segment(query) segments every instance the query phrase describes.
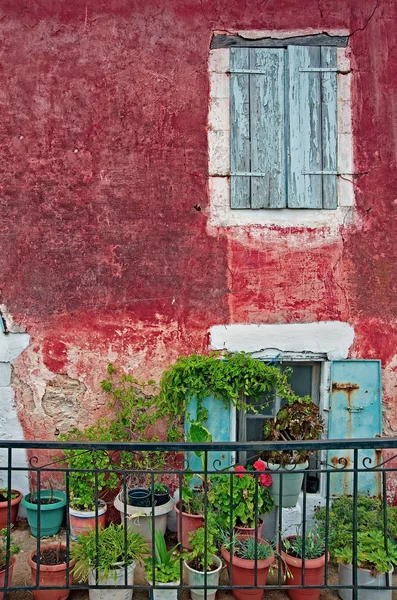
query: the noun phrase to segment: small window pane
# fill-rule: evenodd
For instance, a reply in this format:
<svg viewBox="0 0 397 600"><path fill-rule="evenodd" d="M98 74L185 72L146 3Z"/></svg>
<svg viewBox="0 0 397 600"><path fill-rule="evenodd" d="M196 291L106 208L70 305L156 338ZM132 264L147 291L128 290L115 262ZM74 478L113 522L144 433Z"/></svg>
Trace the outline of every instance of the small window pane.
<svg viewBox="0 0 397 600"><path fill-rule="evenodd" d="M294 392L299 396L312 395L312 371L313 367L310 365L290 365L293 370L292 374L289 379L289 381Z"/></svg>

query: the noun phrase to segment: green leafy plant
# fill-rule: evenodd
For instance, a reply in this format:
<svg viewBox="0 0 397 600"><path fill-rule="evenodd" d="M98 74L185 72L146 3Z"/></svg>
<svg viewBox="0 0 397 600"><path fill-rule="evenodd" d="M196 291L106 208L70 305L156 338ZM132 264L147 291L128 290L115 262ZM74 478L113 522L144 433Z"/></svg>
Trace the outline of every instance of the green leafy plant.
<svg viewBox="0 0 397 600"><path fill-rule="evenodd" d="M165 493L168 491L166 486L163 484L159 483L155 483L153 487L155 493L160 494Z"/></svg>
<svg viewBox="0 0 397 600"><path fill-rule="evenodd" d="M213 564L213 560L212 555L216 554L217 550L216 541L216 529L214 521L209 512L207 522L207 531L205 531L205 527L202 527L193 532L189 532L189 542L191 550L186 557L187 562L195 564L193 568L202 571L210 571Z"/></svg>
<svg viewBox="0 0 397 600"><path fill-rule="evenodd" d="M155 530L155 551L154 562L152 557L145 559L145 567L147 578L151 581L153 581L153 566L155 571L155 581L158 583L169 583L179 581L180 577L180 561L183 555L179 554L176 555L176 551L180 544L175 545L172 549L168 550L162 532L158 530Z"/></svg>
<svg viewBox="0 0 397 600"><path fill-rule="evenodd" d="M299 534L285 538L283 538L282 543L284 551L289 555L301 559L315 559L324 555L325 551L325 538L316 527L306 532L304 537Z"/></svg>
<svg viewBox="0 0 397 600"><path fill-rule="evenodd" d="M217 522L220 527L227 530L230 526L254 527L258 515L273 511L274 503L267 489L272 483L271 475L262 472L266 470L263 461L259 460L251 467L236 466L233 472L214 475L211 479L211 487L208 494L209 503L216 514Z"/></svg>
<svg viewBox="0 0 397 600"><path fill-rule="evenodd" d="M261 539L255 540L255 537L245 536L238 536L234 534L231 538L229 533L222 530L219 539L220 544L231 554L245 560L259 560L271 558L274 553L272 546L266 541Z"/></svg>
<svg viewBox="0 0 397 600"><path fill-rule="evenodd" d="M184 478L184 484L182 487L182 501L184 513L200 515L204 512L205 478L200 474L195 474L191 471L186 470ZM187 439L188 442L192 442L198 444L212 442L212 434L199 422L191 422ZM201 460L201 471L205 471L204 451L195 451L195 453ZM207 478L207 490L211 483Z"/></svg>
<svg viewBox="0 0 397 600"><path fill-rule="evenodd" d="M265 423L263 431L265 440L270 441L281 441L285 442L314 440L320 437L324 429L324 423L319 413L319 407L311 401L309 396L295 398L293 402L289 403L281 408L274 419L270 419ZM306 462L310 454L308 451L273 451L262 454L266 461L282 465Z"/></svg>
<svg viewBox="0 0 397 600"><path fill-rule="evenodd" d="M99 494L104 490L113 489L117 486L118 480L118 476L110 471L114 468L111 457L107 452L99 450L83 450L74 449L70 450L64 450L64 456L69 468L77 470L69 472L70 503L72 507L82 510L94 510L95 504L95 488ZM66 434L60 436L60 439L66 441L89 442L103 442L112 441L111 435L106 420L100 420L96 424L81 430L75 428ZM97 472L96 478L94 470L108 470L111 472Z"/></svg>
<svg viewBox="0 0 397 600"><path fill-rule="evenodd" d="M109 408L115 412L115 418L108 420L108 430L112 441L118 442L159 442L159 436L154 432L156 425L161 424L161 429L165 431L166 441L177 441L183 439L179 428L180 414L175 417L172 408L160 401L159 389L154 380L140 381L132 376L118 371L113 365L109 363L107 378L101 381L101 388L110 395ZM135 450L131 452L121 452L118 458L119 468L133 470L129 478L130 487L137 486L150 487L154 478L158 484L159 474L142 473L142 471L156 471L161 472L166 466L166 457L164 453L159 451L139 451ZM167 455L168 462L173 462L175 458L174 452Z"/></svg>
<svg viewBox="0 0 397 600"><path fill-rule="evenodd" d="M371 497L360 493L357 497L357 531L364 533L369 530L377 530L381 532L382 536L386 533L385 537L397 538L397 507L385 505L385 508L381 499L377 497ZM328 547L331 555L331 559L335 559L338 552L343 551L348 547L352 548L353 538L353 496L343 495L333 501L329 509L327 534L328 536ZM316 509L315 514L315 518L323 535L326 535L326 507L321 507ZM384 509L386 512L386 532L384 532Z"/></svg>
<svg viewBox="0 0 397 600"><path fill-rule="evenodd" d="M0 500L1 502L5 502L8 501L8 488L1 488L0 491ZM12 490L11 489L10 498L12 500L18 497L19 495L19 493Z"/></svg>
<svg viewBox="0 0 397 600"><path fill-rule="evenodd" d="M2 571L6 568L7 546L7 529L5 528L0 530L0 571ZM10 558L15 555L17 555L20 551L20 547L13 541L12 537L10 537L9 556Z"/></svg>
<svg viewBox="0 0 397 600"><path fill-rule="evenodd" d="M168 408L176 418L180 414L186 414L191 398L197 398L197 421L204 423L208 416L203 401L206 396L213 394L216 399L224 402L225 406L236 406L238 409L256 411L254 404L247 404L244 399L248 397L261 405L268 405L267 401L261 402L261 396L270 393L276 393L288 403L292 403L297 397L294 393L288 381L288 372L282 372L276 366L268 365L244 352L228 353L213 352L208 355L199 355L193 354L187 357L181 357L163 373L160 383L159 406Z"/></svg>
<svg viewBox="0 0 397 600"><path fill-rule="evenodd" d="M94 529L84 534L79 535L76 541L71 545L71 559L76 561L73 571L74 576L79 580L83 580L87 578L88 574L95 569L97 564L103 578L108 579L116 564L118 569L126 565L130 565L134 560L141 560L149 551L147 544L141 534L134 532L127 532L126 539L123 525L116 525L112 523L107 528L99 530L98 535L98 545L96 540L97 533Z"/></svg>
<svg viewBox="0 0 397 600"><path fill-rule="evenodd" d="M357 566L364 569L369 569L374 577L380 573L386 573L391 569L391 565L397 565L397 549L395 544L388 539L385 547L385 539L382 531L371 529L364 532L357 532ZM336 549L334 553L337 563L352 564L353 560L353 544L349 544L343 548Z"/></svg>

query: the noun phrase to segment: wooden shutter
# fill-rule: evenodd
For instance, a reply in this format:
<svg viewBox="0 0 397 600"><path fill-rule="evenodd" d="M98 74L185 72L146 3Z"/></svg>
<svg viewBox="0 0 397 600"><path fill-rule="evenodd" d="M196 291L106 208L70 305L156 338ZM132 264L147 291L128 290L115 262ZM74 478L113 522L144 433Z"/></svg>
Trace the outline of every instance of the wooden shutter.
<svg viewBox="0 0 397 600"><path fill-rule="evenodd" d="M336 48L323 47L290 46L286 48L230 48L231 88L230 116L231 126L231 208L297 208L332 209L337 207L337 137Z"/></svg>
<svg viewBox="0 0 397 600"><path fill-rule="evenodd" d="M285 51L281 49L262 49L232 48L230 60L231 80L231 208L286 208L286 172L285 149L285 108L284 93L285 71Z"/></svg>
<svg viewBox="0 0 397 600"><path fill-rule="evenodd" d="M336 69L336 48L289 46L287 50L289 75L288 79L289 125L288 203L289 208L310 208L314 209L333 208L337 207L336 180L337 147L336 110L336 71L322 69Z"/></svg>

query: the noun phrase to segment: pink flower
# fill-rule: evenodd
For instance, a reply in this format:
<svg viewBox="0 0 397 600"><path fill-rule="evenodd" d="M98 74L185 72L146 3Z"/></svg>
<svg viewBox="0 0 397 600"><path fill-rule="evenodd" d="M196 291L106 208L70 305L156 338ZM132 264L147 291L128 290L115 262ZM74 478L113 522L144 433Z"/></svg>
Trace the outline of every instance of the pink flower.
<svg viewBox="0 0 397 600"><path fill-rule="evenodd" d="M261 486L265 487L269 487L272 483L272 479L271 475L267 473L262 473L264 474L259 475L259 482Z"/></svg>
<svg viewBox="0 0 397 600"><path fill-rule="evenodd" d="M246 471L245 467L241 466L236 466L235 471L236 476L241 478L242 476L243 478L246 472Z"/></svg>
<svg viewBox="0 0 397 600"><path fill-rule="evenodd" d="M253 462L253 467L258 471L265 471L266 467L265 468L265 463L261 460L257 460L254 464Z"/></svg>

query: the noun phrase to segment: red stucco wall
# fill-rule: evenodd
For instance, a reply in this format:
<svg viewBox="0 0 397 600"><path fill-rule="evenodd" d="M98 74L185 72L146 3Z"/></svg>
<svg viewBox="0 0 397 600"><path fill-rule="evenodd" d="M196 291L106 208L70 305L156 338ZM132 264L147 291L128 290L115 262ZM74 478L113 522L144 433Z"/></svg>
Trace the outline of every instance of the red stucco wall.
<svg viewBox="0 0 397 600"><path fill-rule="evenodd" d="M1 302L16 322L31 335L31 346L16 360L14 385L25 436L51 438L55 430L86 422L107 409L98 385L109 359L147 376L156 376L178 355L208 348L208 330L213 324L243 322L265 323L340 320L350 323L357 333L351 356L382 359L384 367L384 397L388 404L386 430L397 430L397 298L396 241L397 185L396 5L394 0L216 0L40 0L0 0L0 68ZM356 213L354 225L343 227L337 240L327 240L327 231L279 230L278 240L220 229L215 236L207 234L208 178L206 129L209 93L207 59L213 30L288 29L348 28L351 34ZM42 402L49 387L69 399L55 412L56 396Z"/></svg>

